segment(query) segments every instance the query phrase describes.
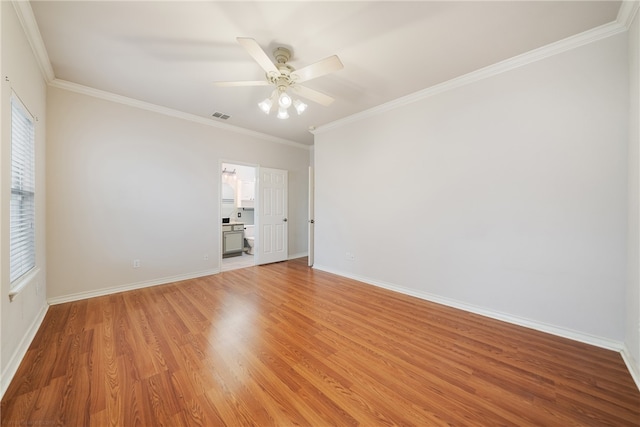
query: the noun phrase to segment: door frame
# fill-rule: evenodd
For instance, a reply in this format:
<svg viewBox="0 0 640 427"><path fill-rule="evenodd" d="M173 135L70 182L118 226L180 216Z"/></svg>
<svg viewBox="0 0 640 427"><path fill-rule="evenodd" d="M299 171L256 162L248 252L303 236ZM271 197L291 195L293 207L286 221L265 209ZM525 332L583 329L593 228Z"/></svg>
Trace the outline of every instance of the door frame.
<svg viewBox="0 0 640 427"><path fill-rule="evenodd" d="M308 171L308 234L308 266L313 268L314 262L314 253L315 213L315 178L313 166L309 166Z"/></svg>
<svg viewBox="0 0 640 427"><path fill-rule="evenodd" d="M259 217L259 203L257 191L257 184L260 165L246 162L226 159L219 159L217 175L218 177L218 215L217 213L219 235L218 242L218 255L219 253L218 261L219 271L222 272L223 255L222 208L222 184L223 186L222 178L223 164L229 164L254 168L256 180L256 202L254 205L254 227L258 226L257 222ZM257 237L254 241L254 252L259 246L259 240ZM257 265L255 255L253 265Z"/></svg>

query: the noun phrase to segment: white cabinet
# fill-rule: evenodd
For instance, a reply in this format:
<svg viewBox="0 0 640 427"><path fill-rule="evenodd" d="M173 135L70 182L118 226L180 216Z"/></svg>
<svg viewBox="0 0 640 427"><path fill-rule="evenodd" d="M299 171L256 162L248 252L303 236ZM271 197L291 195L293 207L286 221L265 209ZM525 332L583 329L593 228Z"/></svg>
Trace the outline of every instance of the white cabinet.
<svg viewBox="0 0 640 427"><path fill-rule="evenodd" d="M242 208L253 208L255 201L255 181L238 181L237 190L237 197L236 199L237 203L237 207Z"/></svg>
<svg viewBox="0 0 640 427"><path fill-rule="evenodd" d="M222 229L223 241L223 258L234 256L242 255L244 247L244 224L234 224L232 225L223 225Z"/></svg>

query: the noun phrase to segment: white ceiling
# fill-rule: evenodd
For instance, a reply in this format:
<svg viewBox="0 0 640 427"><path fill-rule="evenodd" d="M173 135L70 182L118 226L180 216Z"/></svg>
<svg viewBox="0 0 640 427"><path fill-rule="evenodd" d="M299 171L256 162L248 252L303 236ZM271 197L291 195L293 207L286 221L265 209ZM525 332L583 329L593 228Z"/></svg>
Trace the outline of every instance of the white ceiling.
<svg viewBox="0 0 640 427"><path fill-rule="evenodd" d="M184 1L32 1L31 6L56 78L188 113L209 118L216 110L231 116L225 123L303 144L314 144L308 127L326 124L559 40L616 20L621 1L470 1L389 1L318 2L302 1L275 2L263 1L188 2ZM304 84L334 97L336 101L329 108L312 103L302 116L293 115L287 121L264 115L256 104L272 92L269 87L215 87L213 81L262 80L265 73L236 41L236 37L253 37L270 56L276 46L286 46L293 49L292 66L300 68L334 54L342 60L344 69Z"/></svg>

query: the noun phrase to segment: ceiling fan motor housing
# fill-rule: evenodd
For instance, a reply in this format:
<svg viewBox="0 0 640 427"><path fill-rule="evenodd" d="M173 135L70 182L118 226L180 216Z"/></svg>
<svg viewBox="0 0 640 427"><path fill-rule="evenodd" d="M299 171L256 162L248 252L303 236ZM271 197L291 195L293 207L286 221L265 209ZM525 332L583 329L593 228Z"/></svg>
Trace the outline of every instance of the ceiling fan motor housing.
<svg viewBox="0 0 640 427"><path fill-rule="evenodd" d="M289 61L291 57L291 51L288 49L283 47L279 47L274 50L273 54L275 59L278 64L283 64Z"/></svg>
<svg viewBox="0 0 640 427"><path fill-rule="evenodd" d="M267 81L281 89L292 86L294 82L290 75L295 69L287 63L291 57L291 51L288 49L283 47L279 47L274 50L273 54L277 64L273 64L278 68L278 73L272 72L267 73Z"/></svg>

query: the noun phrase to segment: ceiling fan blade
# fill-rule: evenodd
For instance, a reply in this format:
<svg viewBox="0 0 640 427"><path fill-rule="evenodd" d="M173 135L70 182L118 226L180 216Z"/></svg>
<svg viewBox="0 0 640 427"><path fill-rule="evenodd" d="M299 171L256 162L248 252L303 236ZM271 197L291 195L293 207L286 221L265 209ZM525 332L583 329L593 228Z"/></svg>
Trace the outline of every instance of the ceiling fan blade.
<svg viewBox="0 0 640 427"><path fill-rule="evenodd" d="M296 82L304 82L330 73L342 69L343 65L338 56L334 55L304 67L293 72L292 75Z"/></svg>
<svg viewBox="0 0 640 427"><path fill-rule="evenodd" d="M296 85L292 87L293 92L300 96L306 98L319 104L325 106L329 106L335 100L332 97L320 92L310 88L303 86Z"/></svg>
<svg viewBox="0 0 640 427"><path fill-rule="evenodd" d="M267 73L274 72L280 74L277 68L268 56L255 40L251 38L238 37L237 40L254 59Z"/></svg>
<svg viewBox="0 0 640 427"><path fill-rule="evenodd" d="M266 86L270 84L269 82L262 80L264 81L228 81L214 82L215 87L216 86L223 87L229 87L252 86Z"/></svg>

